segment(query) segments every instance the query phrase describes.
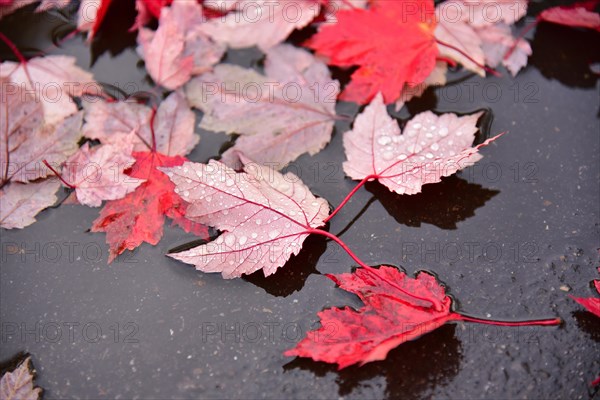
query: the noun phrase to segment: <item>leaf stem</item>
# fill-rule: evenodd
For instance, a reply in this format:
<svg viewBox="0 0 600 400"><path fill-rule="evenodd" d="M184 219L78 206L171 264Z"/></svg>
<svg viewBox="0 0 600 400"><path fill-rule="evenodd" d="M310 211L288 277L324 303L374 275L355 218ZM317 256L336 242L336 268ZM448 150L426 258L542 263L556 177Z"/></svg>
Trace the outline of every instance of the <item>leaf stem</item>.
<svg viewBox="0 0 600 400"><path fill-rule="evenodd" d="M150 127L152 138L152 152L155 153L156 151L156 137L154 128L154 124L156 113L156 107L153 107L151 113L150 122Z"/></svg>
<svg viewBox="0 0 600 400"><path fill-rule="evenodd" d="M31 86L33 87L33 81L29 73L27 66L27 60L24 56L18 49L16 45L6 36L0 31L0 38L10 49L17 58L22 65L24 69L25 74ZM11 74L14 72L12 70Z"/></svg>
<svg viewBox="0 0 600 400"><path fill-rule="evenodd" d="M66 186L72 189L76 189L76 187L65 180L58 171L56 171L44 158L43 162Z"/></svg>
<svg viewBox="0 0 600 400"><path fill-rule="evenodd" d="M324 236L329 238L336 242L347 254L365 270L375 278L380 279L384 281L391 286L410 297L436 306L431 299L424 297L419 296L413 293L407 291L393 282L382 276L378 273L376 269L366 264L356 256L354 252L339 238L335 235L323 230L319 229L311 229L306 232L312 234L316 234Z"/></svg>
<svg viewBox="0 0 600 400"><path fill-rule="evenodd" d="M525 35L535 27L536 27L541 20L538 16L534 21L527 25L520 33L518 37L514 40L513 44L510 49L506 52L503 58L503 60L507 60L512 54L518 45L519 41L523 39L524 39Z"/></svg>
<svg viewBox="0 0 600 400"><path fill-rule="evenodd" d="M563 322L560 318L544 319L538 320L516 321L503 321L482 319L461 314L457 313L453 313L456 314L454 319L468 322L472 322L490 325L503 326L552 326L559 325Z"/></svg>
<svg viewBox="0 0 600 400"><path fill-rule="evenodd" d="M370 180L379 178L377 174L372 174L367 176L354 187L354 188L343 200L334 210L326 219L325 217L324 223L327 223L334 216L347 204L350 199L364 184Z"/></svg>
<svg viewBox="0 0 600 400"><path fill-rule="evenodd" d="M1 32L0 33L0 38L10 49L17 58L18 59L20 63L24 64L28 63L26 59L13 42Z"/></svg>
<svg viewBox="0 0 600 400"><path fill-rule="evenodd" d="M464 51L457 47L448 43L442 41L438 39L435 40L438 44L453 50L459 53L465 57L470 61L480 68L484 69L487 72L495 76L500 77L502 76L499 72L485 65L480 63L475 60L468 54Z"/></svg>

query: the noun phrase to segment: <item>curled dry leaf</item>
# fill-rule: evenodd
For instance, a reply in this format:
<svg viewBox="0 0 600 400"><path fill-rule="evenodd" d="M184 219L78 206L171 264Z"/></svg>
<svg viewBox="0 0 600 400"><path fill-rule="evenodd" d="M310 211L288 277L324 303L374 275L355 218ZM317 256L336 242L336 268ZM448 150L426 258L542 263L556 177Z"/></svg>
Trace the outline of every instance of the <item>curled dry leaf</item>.
<svg viewBox="0 0 600 400"><path fill-rule="evenodd" d="M201 29L216 41L232 48L243 48L255 46L264 51L284 41L294 29L299 29L305 27L320 13L320 0L282 0L278 1L260 0L241 0L230 3L225 9L235 8L224 16L213 19L204 24Z"/></svg>
<svg viewBox="0 0 600 400"><path fill-rule="evenodd" d="M3 400L36 400L40 399L43 391L40 387L34 387L33 381L35 377L35 371L32 366L30 357L27 357L14 371L5 373L0 380L0 398Z"/></svg>
<svg viewBox="0 0 600 400"><path fill-rule="evenodd" d="M245 161L244 172L237 172L223 164L213 160L206 164L188 162L176 168L162 168L176 185L176 191L190 204L186 216L194 221L214 227L225 232L214 241L170 256L178 260L195 265L197 269L206 272L221 272L224 278L233 278L262 269L265 276L271 275L293 255L298 254L305 239L314 229L322 225L330 208L324 199L316 198L297 176L291 173L283 174L263 166Z"/></svg>
<svg viewBox="0 0 600 400"><path fill-rule="evenodd" d="M99 94L102 90L99 85L93 78L92 74L78 67L74 57L58 55L52 55L43 57L36 57L21 63L7 61L0 64L0 77L8 80L3 85L2 91L15 92L19 90L35 93L35 101L42 103L45 124L55 124L67 117L77 112L77 107L71 97L79 97L86 93Z"/></svg>
<svg viewBox="0 0 600 400"><path fill-rule="evenodd" d="M32 224L36 221L35 217L39 212L48 207L53 205L57 200L56 193L60 186L59 180L52 179L27 184L17 183L11 183L0 190L0 226L7 229L22 228Z"/></svg>
<svg viewBox="0 0 600 400"><path fill-rule="evenodd" d="M195 78L186 87L186 93L192 105L201 109L205 113L200 126L208 130L241 134L234 146L224 153L221 161L232 167L239 165L237 153L242 153L258 163L273 165L280 169L304 153L314 154L321 150L330 140L335 120L335 100L339 91L339 83L332 79L326 65L316 59L307 51L285 44L274 47L267 52L264 76L252 70L233 65L223 64L217 66L214 71Z"/></svg>
<svg viewBox="0 0 600 400"><path fill-rule="evenodd" d="M476 147L471 147L478 129L476 125L481 113L460 117L454 114L444 114L438 116L429 111L419 114L410 120L401 135L399 124L388 115L382 96L378 95L355 120L353 129L345 133L343 138L347 161L343 163L344 172L353 179L366 181L376 179L392 191L401 194L418 194L424 184L439 182L442 177L451 175L460 170L477 162L482 157L477 150L499 137L490 138Z"/></svg>
<svg viewBox="0 0 600 400"><path fill-rule="evenodd" d="M91 147L86 142L78 151L66 161L61 174L63 179L75 188L75 192L79 203L93 207L99 207L103 200L116 200L135 190L143 181L124 174L124 170L128 168L135 162L135 158L131 155L133 144L124 144L120 146L106 145Z"/></svg>
<svg viewBox="0 0 600 400"><path fill-rule="evenodd" d="M84 103L86 123L83 128L83 135L88 138L100 140L103 144L113 144L118 146L131 140L134 146L133 150L137 152L149 151L154 146L156 151L169 156L186 155L198 144L200 137L194 133L195 115L190 109L185 97L179 92L173 92L159 105L154 118L154 130L150 126L153 112L151 108L140 104L129 102L108 102L100 101Z"/></svg>
<svg viewBox="0 0 600 400"><path fill-rule="evenodd" d="M396 102L406 84L412 87L420 84L428 77L435 66L438 51L434 36L435 22L433 0L413 0L386 1L378 0L371 3L371 7L366 10L361 9L343 10L337 13L337 24L323 24L318 32L307 42L307 46L328 59L328 64L343 67L360 66L352 75L352 79L342 93L340 99L366 105L378 92L382 93L386 104Z"/></svg>
<svg viewBox="0 0 600 400"><path fill-rule="evenodd" d="M360 268L351 273L327 276L344 290L357 295L364 304L357 312L349 307L327 309L318 313L322 327L308 333L306 338L299 342L296 347L285 352L286 356L310 357L314 360L338 364L339 369L358 363L362 365L366 363L385 359L389 351L403 343L417 338L440 327L449 321L465 321L504 326L557 325L561 323L560 319L535 320L518 322L512 322L485 320L466 316L453 311L451 298L446 295L444 287L430 273L422 272L414 278L409 277L403 272L394 267L384 266L377 269L370 267Z"/></svg>
<svg viewBox="0 0 600 400"><path fill-rule="evenodd" d="M138 34L139 52L145 60L146 67L150 75L155 82L168 89L176 89L185 83L194 75L202 73L212 68L222 57L225 51L225 46L214 42L200 29L205 20L202 14L202 7L194 1L184 0L175 0L170 7L163 7L161 13L157 32L142 27Z"/></svg>

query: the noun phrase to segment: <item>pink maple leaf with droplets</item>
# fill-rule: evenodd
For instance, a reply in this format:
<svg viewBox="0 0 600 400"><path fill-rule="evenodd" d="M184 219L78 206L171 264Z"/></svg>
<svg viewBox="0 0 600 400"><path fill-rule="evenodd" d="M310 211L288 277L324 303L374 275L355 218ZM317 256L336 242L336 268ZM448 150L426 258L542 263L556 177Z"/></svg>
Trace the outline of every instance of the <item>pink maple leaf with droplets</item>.
<svg viewBox="0 0 600 400"><path fill-rule="evenodd" d="M262 269L265 276L271 275L293 255L298 254L305 239L316 228L323 225L329 210L328 204L324 199L316 198L297 176L291 173L283 174L263 166L249 162L242 158L245 163L243 172L238 172L217 161L212 160L207 164L187 162L174 168L162 168L176 186L176 192L186 201L190 203L186 213L188 219L225 231L215 241L170 256L178 260L195 265L197 269L206 272L220 272L224 278L233 278Z"/></svg>
<svg viewBox="0 0 600 400"><path fill-rule="evenodd" d="M378 94L370 105L356 118L353 129L344 134L344 146L347 158L343 165L344 170L352 179L366 181L376 179L391 190L400 194L415 194L420 192L423 185L440 181L442 177L452 175L457 171L473 164L482 158L477 149L488 144L500 136L494 137L477 146L471 147L478 129L476 125L481 113L461 117L450 113L438 116L428 111L417 115L409 121L401 134L398 123L388 115L382 96Z"/></svg>

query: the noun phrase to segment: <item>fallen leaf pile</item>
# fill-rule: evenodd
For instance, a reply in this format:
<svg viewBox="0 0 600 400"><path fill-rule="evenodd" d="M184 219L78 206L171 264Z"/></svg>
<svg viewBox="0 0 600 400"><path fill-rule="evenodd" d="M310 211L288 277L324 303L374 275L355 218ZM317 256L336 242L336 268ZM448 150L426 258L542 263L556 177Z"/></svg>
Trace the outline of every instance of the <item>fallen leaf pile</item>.
<svg viewBox="0 0 600 400"><path fill-rule="evenodd" d="M0 37L17 59L0 63L0 227L20 229L34 223L39 212L68 197L70 203L101 208L90 230L105 233L109 249L108 262L144 243L155 245L162 239L165 219L202 239L204 244L168 255L206 272L220 272L224 278L235 278L261 270L268 277L299 252L308 235L322 235L340 245L360 268L351 273L327 276L344 290L357 295L364 304L360 309L332 308L319 313L321 325L285 355L307 357L345 367L384 359L390 350L452 321L512 326L560 324L559 318L510 322L479 319L454 310L452 300L434 276L424 271L412 278L393 266L374 268L363 263L341 239L322 228L367 181L376 181L397 194L409 196L481 160L480 150L500 137L481 138L477 124L482 112L467 114L421 112L402 125L388 114L387 105L402 106L430 86L446 84L448 71L457 65L483 78L504 66L513 77L526 66L532 51L525 34L539 22L600 31L599 0L542 10L533 23L518 29L514 26L527 15L527 0L484 0L475 5L467 0L448 0L435 5L433 0L328 0L238 1L136 0L137 49L158 100L113 99L72 56L51 55L26 58L3 32ZM352 119L335 111L338 100L364 105L342 135L345 154L344 173L358 183L334 211L293 173L278 171L305 154L313 155L324 149L332 139L335 121ZM108 0L81 0L76 15L78 32L87 32L87 44L99 37L115 2ZM190 155L200 142L194 108L202 112L201 129L232 135L234 143L217 158L201 164ZM13 372L3 375L0 385L1 398L39 398L27 359ZM251 47L265 53L261 64L248 69L229 62L232 50ZM0 0L0 18L14 18L17 10L37 1ZM69 0L44 0L31 12L68 8ZM600 317L599 298L572 298ZM332 76L339 69L352 72L345 86ZM300 31L307 38L299 48L288 37ZM491 20L485 10L492 4L498 7L499 17ZM30 96L41 87L48 88L42 96ZM209 242L209 228L219 234ZM288 16L292 5L298 18Z"/></svg>

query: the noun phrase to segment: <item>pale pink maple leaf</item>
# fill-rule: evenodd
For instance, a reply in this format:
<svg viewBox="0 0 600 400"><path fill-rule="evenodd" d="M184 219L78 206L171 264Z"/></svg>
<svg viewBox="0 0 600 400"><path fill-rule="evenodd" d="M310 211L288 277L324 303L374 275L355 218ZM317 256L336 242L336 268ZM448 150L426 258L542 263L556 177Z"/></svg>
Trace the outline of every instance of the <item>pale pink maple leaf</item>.
<svg viewBox="0 0 600 400"><path fill-rule="evenodd" d="M528 4L527 0L449 0L444 2L440 5L443 11L442 16L446 21L462 21L474 27L481 27L503 22L510 25L522 18L526 13Z"/></svg>
<svg viewBox="0 0 600 400"><path fill-rule="evenodd" d="M594 29L600 32L600 14L594 11L594 9L598 3L597 1L585 1L569 6L563 6L553 7L545 10L540 13L538 20L544 21L567 26L587 28Z"/></svg>
<svg viewBox="0 0 600 400"><path fill-rule="evenodd" d="M75 187L75 192L79 203L93 207L99 207L103 200L114 200L122 198L129 193L133 191L144 181L124 174L124 170L135 163L135 158L131 155L133 145L124 143L120 146L114 145L103 145L92 147L86 142L78 151L66 161L61 172L62 178L71 185Z"/></svg>
<svg viewBox="0 0 600 400"><path fill-rule="evenodd" d="M0 2L0 19L6 15L8 15L23 7L27 6L34 3L38 2L39 0L5 0ZM44 12L49 10L53 8L63 8L67 6L70 2L70 0L42 0L40 4L36 9L35 12Z"/></svg>
<svg viewBox="0 0 600 400"><path fill-rule="evenodd" d="M8 80L0 78L0 84L2 88L2 94L0 97L0 165L2 169L0 173L0 184L7 182L16 169L16 165L10 163L11 157L11 153L17 149L22 143L33 137L35 132L43 123L43 112L41 103L36 101L30 96L25 96L19 85L11 84Z"/></svg>
<svg viewBox="0 0 600 400"><path fill-rule="evenodd" d="M134 145L133 151L138 152L149 151L152 147L153 137L150 125L152 114L152 108L132 102L114 102L96 101L84 103L85 115L86 122L83 128L83 135L89 138L100 140L104 144L119 144L131 140ZM177 91L170 94L158 107L154 120L154 137L157 152L171 156L188 154L200 142L200 137L194 133L195 116L183 94Z"/></svg>
<svg viewBox="0 0 600 400"><path fill-rule="evenodd" d="M95 94L102 93L101 88L93 78L92 74L78 67L74 57L58 55L31 58L25 64L9 61L3 62L0 66L0 78L4 78L35 95L35 100L42 103L44 114L45 123L54 124L77 112L77 106L70 97L78 97L90 92Z"/></svg>
<svg viewBox="0 0 600 400"><path fill-rule="evenodd" d="M434 34L436 39L444 43L459 49L463 52L462 53L454 49L444 45L438 46L441 57L451 58L461 64L467 69L472 71L482 76L485 76L485 71L482 67L485 61L485 57L481 47L482 43L479 36L473 27L468 22L461 19L449 17L450 12L448 9L453 10L451 2L445 2L436 7L437 23Z"/></svg>
<svg viewBox="0 0 600 400"><path fill-rule="evenodd" d="M194 1L184 0L175 0L170 7L162 7L158 28L156 32L142 27L138 32L139 51L145 61L148 72L155 82L169 89L176 89L189 80L192 76L208 71L221 59L225 51L225 46L214 42L201 28L206 18L202 15L202 7Z"/></svg>
<svg viewBox="0 0 600 400"><path fill-rule="evenodd" d="M367 180L376 179L392 191L401 194L418 194L425 184L439 182L442 177L452 175L457 171L473 164L483 157L478 152L479 148L488 144L499 136L491 138L479 145L472 147L477 130L476 123L482 113L460 117L454 114L443 114L438 116L428 111L418 114L409 121L401 134L398 123L388 115L382 96L378 94L375 98L356 119L352 130L345 133L343 140L347 161L342 165L346 174L354 180Z"/></svg>
<svg viewBox="0 0 600 400"><path fill-rule="evenodd" d="M34 386L35 370L32 366L30 357L27 357L15 370L5 373L0 380L0 398L3 400L38 400L42 397L43 391L41 388Z"/></svg>
<svg viewBox="0 0 600 400"><path fill-rule="evenodd" d="M262 269L265 276L271 275L293 255L297 255L310 231L322 225L329 212L329 205L324 199L316 198L297 176L291 173L283 174L258 164L246 163L243 172L237 172L220 162L212 160L207 164L187 162L181 166L172 168L162 168L176 185L176 191L186 201L191 203L187 210L186 218L225 231L216 240L183 252L169 255L178 260L195 265L197 269L206 272L220 272L224 278L233 278Z"/></svg>
<svg viewBox="0 0 600 400"><path fill-rule="evenodd" d="M283 43L269 50L265 62L265 75L238 66L227 64L218 65L213 71L193 79L186 87L186 92L191 104L203 111L204 115L200 125L204 129L242 135L230 149L223 154L222 161L231 167L239 164L237 154L242 153L258 163L273 165L280 169L304 153L314 154L321 150L330 140L336 116L335 103L339 90L339 83L332 79L328 67L307 51Z"/></svg>
<svg viewBox="0 0 600 400"><path fill-rule="evenodd" d="M56 125L40 124L32 131L23 132L24 136L8 137L8 151L0 153L0 164L5 168L2 177L2 183L9 181L28 182L54 174L44 165L43 160L47 160L52 165L57 166L61 164L71 155L76 152L79 147L77 142L81 137L81 128L83 116L81 111ZM13 140L17 141L15 146Z"/></svg>
<svg viewBox="0 0 600 400"><path fill-rule="evenodd" d="M169 23L162 24L156 32L146 28L141 28L138 33L138 51L145 61L147 71L156 83L168 89L176 89L188 81L191 77L194 61L191 55L184 56L185 40L184 35L179 31L178 27L173 21L169 20Z"/></svg>
<svg viewBox="0 0 600 400"><path fill-rule="evenodd" d="M17 183L11 183L0 190L0 227L8 229L16 228L20 229L32 224L36 221L35 216L42 210L54 204L57 200L56 193L60 186L58 179L48 179L37 182L27 184Z"/></svg>
<svg viewBox="0 0 600 400"><path fill-rule="evenodd" d="M320 6L320 0L282 0L278 1L262 0L241 0L235 3L235 9L223 17L212 19L200 28L216 41L227 45L232 48L243 48L255 46L264 51L284 41L293 30L305 27L319 14Z"/></svg>
<svg viewBox="0 0 600 400"><path fill-rule="evenodd" d="M523 39L518 39L513 36L510 27L500 22L499 24L491 25L476 29L477 33L482 41L482 49L485 55L486 64L495 69L501 63L515 76L521 69L527 65L528 57L533 53L529 42ZM510 49L512 49L509 57L505 59L505 56Z"/></svg>
<svg viewBox="0 0 600 400"><path fill-rule="evenodd" d="M44 12L54 8L62 9L63 8L70 4L71 0L42 0L39 6L36 8L36 12Z"/></svg>

